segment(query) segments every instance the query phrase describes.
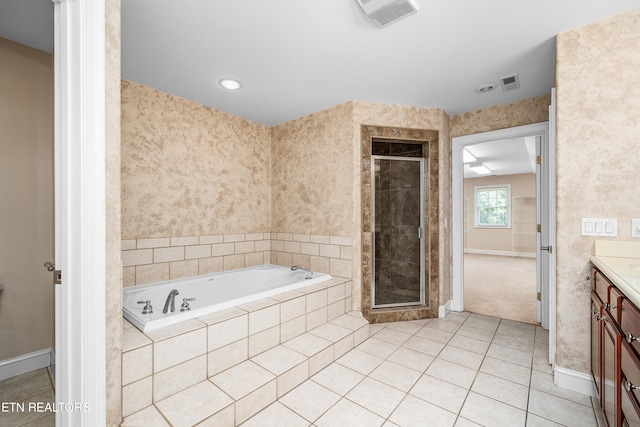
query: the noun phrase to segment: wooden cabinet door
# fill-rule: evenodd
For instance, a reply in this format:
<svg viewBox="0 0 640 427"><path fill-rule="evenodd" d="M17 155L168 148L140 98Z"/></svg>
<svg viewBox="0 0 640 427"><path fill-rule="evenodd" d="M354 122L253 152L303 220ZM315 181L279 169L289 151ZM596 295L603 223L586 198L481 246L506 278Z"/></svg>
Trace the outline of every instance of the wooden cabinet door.
<svg viewBox="0 0 640 427"><path fill-rule="evenodd" d="M602 348L602 322L601 318L603 309L603 305L596 293L592 291L591 300L591 372L593 377L601 407L604 407L604 402L602 398L602 366L601 362Z"/></svg>
<svg viewBox="0 0 640 427"><path fill-rule="evenodd" d="M605 311L603 318L604 325L603 329L602 363L602 389L603 409L606 421L609 427L618 427L622 425L622 420L620 404L621 382L620 353L622 334L617 326Z"/></svg>

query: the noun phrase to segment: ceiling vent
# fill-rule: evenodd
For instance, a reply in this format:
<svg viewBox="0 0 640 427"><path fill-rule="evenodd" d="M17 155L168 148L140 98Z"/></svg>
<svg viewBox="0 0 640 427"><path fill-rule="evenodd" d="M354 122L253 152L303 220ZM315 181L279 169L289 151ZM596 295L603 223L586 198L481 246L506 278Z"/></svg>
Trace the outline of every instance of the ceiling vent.
<svg viewBox="0 0 640 427"><path fill-rule="evenodd" d="M504 92L516 89L520 87L519 79L517 73L512 75L504 77L500 79L501 85Z"/></svg>
<svg viewBox="0 0 640 427"><path fill-rule="evenodd" d="M418 11L418 8L414 0L357 0L357 1L367 16L368 16L377 24L381 27L383 27Z"/></svg>

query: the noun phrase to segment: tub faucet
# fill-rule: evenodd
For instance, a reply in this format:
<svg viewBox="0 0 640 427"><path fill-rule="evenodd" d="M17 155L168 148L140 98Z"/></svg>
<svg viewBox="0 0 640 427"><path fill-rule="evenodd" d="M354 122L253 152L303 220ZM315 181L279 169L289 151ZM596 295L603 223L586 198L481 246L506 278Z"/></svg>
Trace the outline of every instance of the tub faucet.
<svg viewBox="0 0 640 427"><path fill-rule="evenodd" d="M306 272L305 277L305 279L311 279L311 277L313 274L314 273L310 270L303 267L299 265L295 265L291 267L291 271L301 270Z"/></svg>
<svg viewBox="0 0 640 427"><path fill-rule="evenodd" d="M179 295L179 291L175 289L174 289L172 290L171 290L167 298L163 309L163 313L165 314L169 312L174 312L175 310L175 295ZM169 308L169 304L170 306L170 311Z"/></svg>

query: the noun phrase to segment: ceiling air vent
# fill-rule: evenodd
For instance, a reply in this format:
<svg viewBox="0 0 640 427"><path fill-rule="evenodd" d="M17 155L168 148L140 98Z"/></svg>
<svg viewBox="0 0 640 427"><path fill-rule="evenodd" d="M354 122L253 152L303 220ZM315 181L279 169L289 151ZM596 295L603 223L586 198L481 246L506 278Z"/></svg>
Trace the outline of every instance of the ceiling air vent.
<svg viewBox="0 0 640 427"><path fill-rule="evenodd" d="M507 91L516 89L520 87L519 79L517 73L512 75L501 78L500 80L503 91Z"/></svg>
<svg viewBox="0 0 640 427"><path fill-rule="evenodd" d="M368 16L377 24L381 27L383 27L411 14L417 12L418 8L414 1L415 0L357 0L357 1L367 16Z"/></svg>

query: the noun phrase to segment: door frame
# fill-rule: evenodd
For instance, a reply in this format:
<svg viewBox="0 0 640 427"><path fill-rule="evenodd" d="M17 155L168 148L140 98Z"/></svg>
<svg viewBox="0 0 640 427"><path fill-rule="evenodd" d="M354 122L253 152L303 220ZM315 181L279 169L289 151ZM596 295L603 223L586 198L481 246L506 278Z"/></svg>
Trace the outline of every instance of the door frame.
<svg viewBox="0 0 640 427"><path fill-rule="evenodd" d="M453 223L452 232L453 236L452 273L453 288L452 311L463 311L463 260L464 250L463 217L463 196L464 166L462 160L462 150L463 146L501 139L542 135L543 143L548 145L549 150L548 169L548 188L547 188L549 204L548 208L549 220L549 244L555 246L555 137L550 133L550 122L543 122L534 124L452 138L452 217ZM551 341L555 342L555 280L556 276L555 267L555 251L549 255L549 270L547 280L543 282L543 286L541 290L543 297L543 324L550 326L550 357L552 349L555 355L555 346L551 346ZM553 131L553 122L551 127Z"/></svg>
<svg viewBox="0 0 640 427"><path fill-rule="evenodd" d="M372 232L371 257L372 263L371 286L371 309L398 307L405 307L425 304L425 238L424 234L425 222L425 157L410 157L387 155L371 155L371 218ZM419 203L420 209L420 224L418 232L420 243L420 300L417 302L409 302L405 303L376 305L375 302L375 276L375 262L376 258L375 245L375 230L376 218L375 214L376 210L375 205L376 196L375 185L375 160L403 161L418 162L420 169L420 175L419 179L420 183L420 199Z"/></svg>
<svg viewBox="0 0 640 427"><path fill-rule="evenodd" d="M55 317L56 401L74 405L73 409L56 412L56 426L104 426L106 422L106 328L105 301L106 242L105 101L105 0L54 0L54 83L55 87L54 106L55 265L61 271L62 283L55 286Z"/></svg>

